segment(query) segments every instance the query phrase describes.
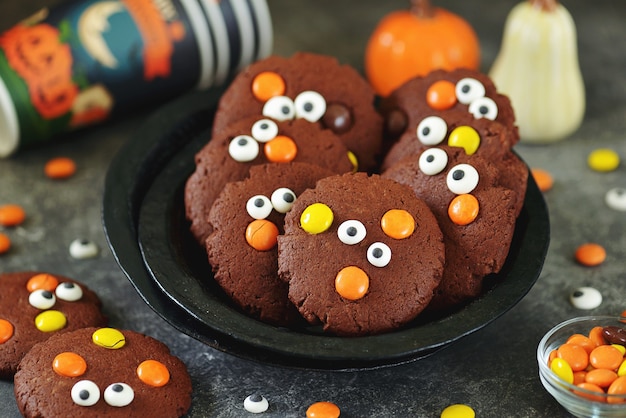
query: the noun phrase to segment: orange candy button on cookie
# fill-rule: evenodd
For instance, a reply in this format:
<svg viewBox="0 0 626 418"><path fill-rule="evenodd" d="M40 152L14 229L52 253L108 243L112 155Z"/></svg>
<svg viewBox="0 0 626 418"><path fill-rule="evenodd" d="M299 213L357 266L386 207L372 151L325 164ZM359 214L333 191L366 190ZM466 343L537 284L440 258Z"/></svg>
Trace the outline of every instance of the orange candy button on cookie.
<svg viewBox="0 0 626 418"><path fill-rule="evenodd" d="M456 104L456 86L452 82L445 80L439 80L432 84L428 89L426 95L426 101L430 107L436 110L445 110L450 108Z"/></svg>
<svg viewBox="0 0 626 418"><path fill-rule="evenodd" d="M285 83L282 77L278 73L268 71L257 74L252 83L252 93L257 100L264 102L275 96L280 96L285 94Z"/></svg>
<svg viewBox="0 0 626 418"><path fill-rule="evenodd" d="M0 225L10 227L19 225L25 221L26 215L24 210L21 206L14 204L7 204L0 207Z"/></svg>
<svg viewBox="0 0 626 418"><path fill-rule="evenodd" d="M463 226L472 223L478 215L479 209L479 203L475 196L468 194L462 194L455 197L450 204L448 210L448 214L453 223Z"/></svg>
<svg viewBox="0 0 626 418"><path fill-rule="evenodd" d="M165 385L169 382L170 376L169 370L167 368L163 363L155 360L145 360L138 366L136 371L137 375L141 381L150 386L157 387L161 387Z"/></svg>
<svg viewBox="0 0 626 418"><path fill-rule="evenodd" d="M338 294L344 298L350 300L357 300L363 298L369 289L369 279L366 273L361 269L355 266L349 266L342 269L337 275L335 281L335 288Z"/></svg>
<svg viewBox="0 0 626 418"><path fill-rule="evenodd" d="M41 273L33 276L29 279L26 285L28 291L31 292L41 289L46 290L52 292L56 289L59 283L58 279L54 276L46 273Z"/></svg>
<svg viewBox="0 0 626 418"><path fill-rule="evenodd" d="M578 247L575 252L575 258L577 262L585 266L596 266L604 262L606 258L606 250L601 245L594 243L587 243Z"/></svg>
<svg viewBox="0 0 626 418"><path fill-rule="evenodd" d="M58 375L69 377L77 377L83 375L88 367L83 357L73 352L63 352L56 356L53 361L53 369Z"/></svg>
<svg viewBox="0 0 626 418"><path fill-rule="evenodd" d="M397 209L393 209L386 212L381 219L381 227L387 236L396 239L403 239L411 236L415 229L415 221L412 215L405 210Z"/></svg>
<svg viewBox="0 0 626 418"><path fill-rule="evenodd" d="M45 164L44 168L44 172L46 176L52 179L63 179L68 178L74 175L76 171L76 164L72 159L64 157L58 157L50 160Z"/></svg>
<svg viewBox="0 0 626 418"><path fill-rule="evenodd" d="M297 154L297 146L294 140L286 136L279 135L264 145L264 152L268 161L275 163L285 163L293 161Z"/></svg>
<svg viewBox="0 0 626 418"><path fill-rule="evenodd" d="M330 402L316 402L309 406L306 412L306 418L338 418L340 415L340 410L338 406Z"/></svg>
<svg viewBox="0 0 626 418"><path fill-rule="evenodd" d="M4 319L0 319L0 344L2 344L9 340L13 335L14 329L13 325L8 321Z"/></svg>
<svg viewBox="0 0 626 418"><path fill-rule="evenodd" d="M250 223L246 229L246 235L245 233L246 240L250 246L259 251L267 251L275 247L277 243L277 238L279 234L279 231L275 224L265 219L261 219L259 220L255 220Z"/></svg>

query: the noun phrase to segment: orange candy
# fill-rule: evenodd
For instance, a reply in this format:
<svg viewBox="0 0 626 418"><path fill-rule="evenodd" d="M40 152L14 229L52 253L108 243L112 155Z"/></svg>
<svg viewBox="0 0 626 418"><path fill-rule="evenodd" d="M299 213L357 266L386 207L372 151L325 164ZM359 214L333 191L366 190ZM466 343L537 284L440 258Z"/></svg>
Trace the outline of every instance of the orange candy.
<svg viewBox="0 0 626 418"><path fill-rule="evenodd" d="M605 261L606 257L606 251L601 245L594 243L587 243L578 247L575 253L575 257L576 261L585 266L596 266L600 264Z"/></svg>
<svg viewBox="0 0 626 418"><path fill-rule="evenodd" d="M316 402L309 406L306 412L306 418L338 418L340 415L340 410L338 406L330 402Z"/></svg>
<svg viewBox="0 0 626 418"><path fill-rule="evenodd" d="M83 357L73 352L63 352L56 356L53 361L53 369L58 375L69 377L77 377L83 375L88 367Z"/></svg>
<svg viewBox="0 0 626 418"><path fill-rule="evenodd" d="M26 215L24 210L21 206L14 204L8 204L6 205L0 206L0 225L7 227L11 227L19 225L24 222Z"/></svg>
<svg viewBox="0 0 626 418"><path fill-rule="evenodd" d="M567 343L560 346L557 350L557 356L565 360L569 364L573 372L580 371L586 369L589 363L589 359L587 351L582 347L571 343Z"/></svg>
<svg viewBox="0 0 626 418"><path fill-rule="evenodd" d="M478 215L479 209L479 202L472 194L462 194L455 197L450 204L448 210L448 214L450 218L455 224L463 226L467 225L475 220Z"/></svg>
<svg viewBox="0 0 626 418"><path fill-rule="evenodd" d="M59 283L58 279L52 275L45 273L41 273L33 276L29 279L26 285L28 291L31 292L41 289L46 290L52 292L55 290Z"/></svg>
<svg viewBox="0 0 626 418"><path fill-rule="evenodd" d="M415 229L415 221L412 215L408 211L397 209L393 209L386 212L381 219L381 227L386 235L395 239L403 239L411 236Z"/></svg>
<svg viewBox="0 0 626 418"><path fill-rule="evenodd" d="M621 376L616 379L609 387L607 391L608 395L622 395L619 397L609 396L607 400L610 404L626 403L626 376Z"/></svg>
<svg viewBox="0 0 626 418"><path fill-rule="evenodd" d="M8 321L4 319L0 319L0 344L2 344L9 340L13 335L14 329L13 325Z"/></svg>
<svg viewBox="0 0 626 418"><path fill-rule="evenodd" d="M257 74L252 83L252 93L257 100L264 102L275 96L280 96L285 94L285 83L282 77L278 73L268 71Z"/></svg>
<svg viewBox="0 0 626 418"><path fill-rule="evenodd" d="M581 392L583 391L573 391L578 395L584 398L594 401L601 402L605 402L604 392L602 388L592 383L584 382L577 385L577 387L593 392L597 392L599 395L594 395Z"/></svg>
<svg viewBox="0 0 626 418"><path fill-rule="evenodd" d="M426 101L430 107L436 110L445 110L454 106L457 100L456 97L455 85L451 82L446 80L439 80L432 84L428 89L426 95Z"/></svg>
<svg viewBox="0 0 626 418"><path fill-rule="evenodd" d="M589 339L597 346L603 345L607 343L603 335L603 327L599 326L595 326L597 327L592 328L589 333Z"/></svg>
<svg viewBox="0 0 626 418"><path fill-rule="evenodd" d="M264 149L266 157L270 162L277 163L284 163L293 161L297 154L297 146L293 139L283 135L279 135L265 144Z"/></svg>
<svg viewBox="0 0 626 418"><path fill-rule="evenodd" d="M11 247L11 241L9 237L6 234L0 233L0 254L4 254L4 253L8 252Z"/></svg>
<svg viewBox="0 0 626 418"><path fill-rule="evenodd" d="M58 157L50 160L45 164L44 168L44 172L46 176L52 179L65 179L70 177L74 175L76 171L76 166L75 162L71 159L66 157Z"/></svg>
<svg viewBox="0 0 626 418"><path fill-rule="evenodd" d="M246 229L246 240L250 246L259 251L268 251L276 246L279 233L278 229L274 223L264 219L255 220L250 223Z"/></svg>
<svg viewBox="0 0 626 418"><path fill-rule="evenodd" d="M613 381L619 376L614 371L606 369L594 369L587 372L585 376L585 382L591 383L596 385L602 388L608 388Z"/></svg>
<svg viewBox="0 0 626 418"><path fill-rule="evenodd" d="M349 300L357 300L363 298L369 289L369 279L366 273L361 269L355 266L349 266L342 269L337 275L335 281L335 288L337 292L342 297Z"/></svg>
<svg viewBox="0 0 626 418"><path fill-rule="evenodd" d="M548 171L538 168L531 168L531 174L538 187L540 191L545 192L549 190L553 187L554 181L553 177Z"/></svg>
<svg viewBox="0 0 626 418"><path fill-rule="evenodd" d="M589 357L589 361L592 366L596 368L601 368L605 369L616 370L621 364L623 360L623 354L616 348L610 345L602 345L597 347L590 353Z"/></svg>
<svg viewBox="0 0 626 418"><path fill-rule="evenodd" d="M588 337L581 334L574 334L568 338L567 343L577 345L581 347L585 350L587 354L590 354L592 350L602 344L599 344L593 341ZM602 327L599 327L601 332Z"/></svg>
<svg viewBox="0 0 626 418"><path fill-rule="evenodd" d="M155 360L144 360L137 368L136 373L140 380L150 386L157 387L161 387L165 385L169 382L170 376L169 370L167 368L163 363Z"/></svg>

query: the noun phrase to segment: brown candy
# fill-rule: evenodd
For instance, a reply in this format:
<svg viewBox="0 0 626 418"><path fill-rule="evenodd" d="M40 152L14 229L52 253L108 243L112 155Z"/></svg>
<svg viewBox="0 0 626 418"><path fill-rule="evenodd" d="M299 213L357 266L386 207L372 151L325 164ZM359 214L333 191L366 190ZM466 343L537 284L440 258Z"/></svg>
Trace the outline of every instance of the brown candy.
<svg viewBox="0 0 626 418"><path fill-rule="evenodd" d="M353 123L352 117L350 111L346 106L339 104L330 104L327 109L322 119L322 122L325 127L337 134L341 134L349 131Z"/></svg>
<svg viewBox="0 0 626 418"><path fill-rule="evenodd" d="M626 329L620 327L614 326L607 326L602 329L602 334L606 341L611 344L617 344L626 346Z"/></svg>

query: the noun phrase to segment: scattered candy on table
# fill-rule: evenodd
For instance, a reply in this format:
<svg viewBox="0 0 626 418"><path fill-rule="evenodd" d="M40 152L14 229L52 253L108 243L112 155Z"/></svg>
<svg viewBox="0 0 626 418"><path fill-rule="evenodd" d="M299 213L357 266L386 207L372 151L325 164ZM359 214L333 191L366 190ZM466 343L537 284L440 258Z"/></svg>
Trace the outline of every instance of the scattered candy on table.
<svg viewBox="0 0 626 418"><path fill-rule="evenodd" d="M0 226L11 227L17 226L23 223L26 217L26 213L22 207L16 204L7 204L0 206Z"/></svg>
<svg viewBox="0 0 626 418"><path fill-rule="evenodd" d="M602 296L600 292L596 289L591 287L581 287L572 292L570 297L570 301L574 307L585 310L589 310L597 308L602 302Z"/></svg>
<svg viewBox="0 0 626 418"><path fill-rule="evenodd" d="M306 418L338 418L340 415L340 408L333 403L324 401L320 401L322 402L317 402L310 405L306 412Z"/></svg>
<svg viewBox="0 0 626 418"><path fill-rule="evenodd" d="M252 394L247 397L244 401L244 407L248 412L255 413L261 413L265 412L269 408L269 404L266 398L261 395L257 394Z"/></svg>
<svg viewBox="0 0 626 418"><path fill-rule="evenodd" d="M589 154L587 162L590 168L595 171L602 172L607 172L615 170L619 166L620 160L619 155L613 150L604 148L600 148L593 151Z"/></svg>
<svg viewBox="0 0 626 418"><path fill-rule="evenodd" d="M72 159L65 157L58 157L50 160L45 164L44 168L44 172L46 176L52 179L65 179L70 177L74 175L76 171L76 163Z"/></svg>
<svg viewBox="0 0 626 418"><path fill-rule="evenodd" d="M442 412L440 416L442 418L475 418L475 412L470 406L462 404L454 404L445 408Z"/></svg>
<svg viewBox="0 0 626 418"><path fill-rule="evenodd" d="M626 211L626 188L617 187L611 189L606 193L605 198L605 202L609 208L619 211Z"/></svg>
<svg viewBox="0 0 626 418"><path fill-rule="evenodd" d="M551 173L546 170L539 168L531 168L531 174L537 185L540 191L545 192L553 188L554 180Z"/></svg>
<svg viewBox="0 0 626 418"><path fill-rule="evenodd" d="M595 266L599 265L605 261L606 257L606 250L600 245L596 243L585 243L577 248L575 252L575 257L576 261L582 265L587 266Z"/></svg>
<svg viewBox="0 0 626 418"><path fill-rule="evenodd" d="M11 241L9 237L5 234L0 232L0 254L2 254L6 253L10 250L11 246Z"/></svg>
<svg viewBox="0 0 626 418"><path fill-rule="evenodd" d="M71 256L76 259L83 259L92 258L97 255L99 250L97 245L93 242L86 239L76 239L70 244L69 251Z"/></svg>

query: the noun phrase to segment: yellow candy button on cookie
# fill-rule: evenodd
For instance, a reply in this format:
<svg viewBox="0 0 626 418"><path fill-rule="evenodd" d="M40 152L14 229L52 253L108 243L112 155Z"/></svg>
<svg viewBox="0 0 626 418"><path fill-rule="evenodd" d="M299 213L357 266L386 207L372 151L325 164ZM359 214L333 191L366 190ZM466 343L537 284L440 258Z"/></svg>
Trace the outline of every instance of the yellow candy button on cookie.
<svg viewBox="0 0 626 418"><path fill-rule="evenodd" d="M322 203L314 203L306 208L303 212L300 219L301 227L307 232L311 234L318 234L327 230L332 224L334 217L332 210L326 205Z"/></svg>
<svg viewBox="0 0 626 418"><path fill-rule="evenodd" d="M50 332L57 331L64 328L66 326L67 320L65 316L62 312L55 310L49 310L42 312L36 316L35 320L35 324L38 329L43 332Z"/></svg>
<svg viewBox="0 0 626 418"><path fill-rule="evenodd" d="M470 407L466 405L462 404L454 404L447 407L443 410L441 414L441 418L474 418L475 414L474 410Z"/></svg>
<svg viewBox="0 0 626 418"><path fill-rule="evenodd" d="M117 349L122 348L125 344L125 338L123 334L118 330L113 328L101 328L92 333L92 340L94 344L110 349Z"/></svg>
<svg viewBox="0 0 626 418"><path fill-rule="evenodd" d="M476 152L480 144L480 137L477 131L471 127L467 126L459 126L452 131L449 136L448 141L448 146L460 147L464 149L467 155L471 155Z"/></svg>
<svg viewBox="0 0 626 418"><path fill-rule="evenodd" d="M613 171L619 166L620 160L619 156L614 150L601 148L602 149L597 149L591 152L588 157L588 164L590 168L596 171L603 172Z"/></svg>

